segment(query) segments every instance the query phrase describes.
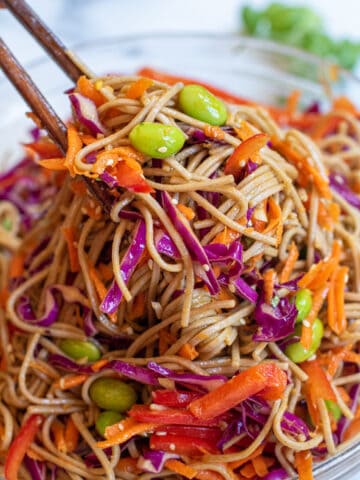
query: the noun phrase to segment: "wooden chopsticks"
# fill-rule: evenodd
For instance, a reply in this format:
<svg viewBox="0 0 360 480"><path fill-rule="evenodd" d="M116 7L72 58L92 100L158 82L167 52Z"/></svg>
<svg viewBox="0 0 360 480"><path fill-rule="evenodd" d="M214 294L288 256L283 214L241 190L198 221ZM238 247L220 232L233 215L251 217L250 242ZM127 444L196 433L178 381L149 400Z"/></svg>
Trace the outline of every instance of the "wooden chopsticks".
<svg viewBox="0 0 360 480"><path fill-rule="evenodd" d="M6 75L32 110L39 118L42 124L56 144L60 147L65 155L67 148L67 130L65 125L27 73L14 56L4 42L0 37L0 66ZM79 77L84 73L80 67L70 57L66 48L48 27L43 22L29 6L24 0L3 0L4 4L30 33L44 48L56 62L68 77L76 83ZM105 183L92 181L86 177L81 177L86 184L88 189L98 200L102 204L105 211L109 213L111 205L111 199Z"/></svg>
<svg viewBox="0 0 360 480"><path fill-rule="evenodd" d="M75 64L68 54L68 49L62 43L24 0L3 0L3 2L8 9L14 16L29 32L33 38L35 38L73 82L76 83L79 77L84 74L84 73L77 64Z"/></svg>

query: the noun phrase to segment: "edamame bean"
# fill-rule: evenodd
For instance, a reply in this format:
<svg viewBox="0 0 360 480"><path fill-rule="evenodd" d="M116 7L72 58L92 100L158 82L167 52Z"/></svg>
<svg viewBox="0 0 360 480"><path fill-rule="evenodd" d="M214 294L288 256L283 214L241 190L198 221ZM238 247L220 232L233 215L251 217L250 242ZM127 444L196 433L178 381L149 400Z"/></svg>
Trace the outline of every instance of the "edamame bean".
<svg viewBox="0 0 360 480"><path fill-rule="evenodd" d="M96 421L95 426L95 427L97 431L100 435L104 436L106 428L109 426L113 425L116 423L120 422L124 417L121 413L114 411L104 411L99 414L99 415Z"/></svg>
<svg viewBox="0 0 360 480"><path fill-rule="evenodd" d="M129 135L130 142L135 149L153 158L163 159L175 154L183 147L185 141L185 137L182 131L177 127L150 122L142 122L132 129Z"/></svg>
<svg viewBox="0 0 360 480"><path fill-rule="evenodd" d="M205 88L199 85L187 85L180 91L178 100L180 109L188 115L211 125L218 126L222 125L226 122L227 116L227 111L224 103Z"/></svg>
<svg viewBox="0 0 360 480"><path fill-rule="evenodd" d="M316 318L314 322L312 328L312 341L311 345L309 349L305 349L300 342L296 342L289 345L285 348L285 353L292 361L296 363L300 363L308 359L316 352L320 345L323 334L323 325L320 319ZM298 324L295 329L295 336L301 336L301 331L302 325Z"/></svg>
<svg viewBox="0 0 360 480"><path fill-rule="evenodd" d="M107 377L100 377L93 382L89 390L90 397L101 409L110 410L123 413L129 409L136 401L137 394L132 387L118 379Z"/></svg>
<svg viewBox="0 0 360 480"><path fill-rule="evenodd" d="M296 323L302 322L307 316L309 313L311 309L312 305L312 295L310 290L308 289L301 289L297 292L295 300L295 305L298 311L298 314L296 319Z"/></svg>
<svg viewBox="0 0 360 480"><path fill-rule="evenodd" d="M331 400L325 400L325 404L329 413L331 414L333 418L336 422L341 418L342 414L342 412L338 404L335 402Z"/></svg>
<svg viewBox="0 0 360 480"><path fill-rule="evenodd" d="M65 339L60 341L59 348L67 355L73 359L77 360L85 358L90 362L96 361L102 356L97 346L93 343L89 341L84 341L72 339Z"/></svg>

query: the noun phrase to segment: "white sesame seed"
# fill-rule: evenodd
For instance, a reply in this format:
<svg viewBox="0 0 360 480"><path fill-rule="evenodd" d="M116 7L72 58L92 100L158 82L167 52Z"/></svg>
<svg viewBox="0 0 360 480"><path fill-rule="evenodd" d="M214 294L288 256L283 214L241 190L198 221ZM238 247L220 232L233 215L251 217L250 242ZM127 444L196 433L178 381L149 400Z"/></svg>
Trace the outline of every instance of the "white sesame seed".
<svg viewBox="0 0 360 480"><path fill-rule="evenodd" d="M304 326L308 328L312 327L311 326L310 322L308 320L304 320L303 323Z"/></svg>
<svg viewBox="0 0 360 480"><path fill-rule="evenodd" d="M228 287L230 291L230 292L235 293L236 289L234 285L232 284L231 283Z"/></svg>
<svg viewBox="0 0 360 480"><path fill-rule="evenodd" d="M173 200L171 200L174 205L177 205L178 203L178 199L174 198L171 199Z"/></svg>
<svg viewBox="0 0 360 480"><path fill-rule="evenodd" d="M167 433L163 431L157 431L156 433L155 431L155 435L160 436L166 436Z"/></svg>
<svg viewBox="0 0 360 480"><path fill-rule="evenodd" d="M163 146L159 148L158 147L158 152L162 153L166 153L167 151L167 147Z"/></svg>
<svg viewBox="0 0 360 480"><path fill-rule="evenodd" d="M124 430L124 425L121 423L119 423L118 426L119 430L122 431Z"/></svg>
<svg viewBox="0 0 360 480"><path fill-rule="evenodd" d="M205 264L203 265L202 265L204 270L205 270L207 273L210 269L209 265Z"/></svg>
<svg viewBox="0 0 360 480"><path fill-rule="evenodd" d="M176 447L174 443L171 443L169 446L169 447L171 451L175 451Z"/></svg>

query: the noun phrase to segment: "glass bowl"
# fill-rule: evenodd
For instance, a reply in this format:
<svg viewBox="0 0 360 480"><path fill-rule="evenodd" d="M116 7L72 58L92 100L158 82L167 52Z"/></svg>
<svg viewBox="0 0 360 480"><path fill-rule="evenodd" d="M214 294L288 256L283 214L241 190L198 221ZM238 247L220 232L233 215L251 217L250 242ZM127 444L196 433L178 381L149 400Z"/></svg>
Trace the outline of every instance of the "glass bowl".
<svg viewBox="0 0 360 480"><path fill-rule="evenodd" d="M317 101L326 106L331 100L332 95L346 94L356 105L360 103L360 80L351 74L310 54L271 42L236 35L192 34L151 34L100 40L73 47L75 51L86 65L97 74L114 73L132 74L142 67L147 66L209 82L230 92L266 104L278 105L292 90L299 89L302 93L301 100L305 106ZM23 114L29 110L14 89L5 78L0 76L1 105L0 128L0 171L10 166L21 157L21 149L20 142L27 139L29 129L34 125ZM65 118L69 113L69 104L63 92L73 85L51 60L43 58L27 66L27 70L58 113ZM335 456L317 465L314 471L316 480L355 479L360 467L360 443L352 446Z"/></svg>

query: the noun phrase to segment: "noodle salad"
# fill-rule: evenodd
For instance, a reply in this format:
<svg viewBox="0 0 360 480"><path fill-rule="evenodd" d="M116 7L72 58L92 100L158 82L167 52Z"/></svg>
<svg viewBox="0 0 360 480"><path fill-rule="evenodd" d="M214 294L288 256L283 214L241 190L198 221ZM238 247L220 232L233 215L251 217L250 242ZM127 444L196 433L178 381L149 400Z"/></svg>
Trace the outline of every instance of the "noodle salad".
<svg viewBox="0 0 360 480"><path fill-rule="evenodd" d="M81 77L69 96L73 114L68 127L68 148L65 157L38 124L21 163L0 177L0 467L6 480L124 479L281 480L298 475L301 480L311 480L315 464L341 451L360 436L360 352L360 169L360 114L346 97L336 98L326 114L315 104L300 112L300 92L293 92L282 109L256 104L213 87L145 68L136 76ZM96 183L104 195L102 204L88 192L81 175Z"/></svg>

